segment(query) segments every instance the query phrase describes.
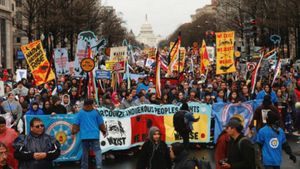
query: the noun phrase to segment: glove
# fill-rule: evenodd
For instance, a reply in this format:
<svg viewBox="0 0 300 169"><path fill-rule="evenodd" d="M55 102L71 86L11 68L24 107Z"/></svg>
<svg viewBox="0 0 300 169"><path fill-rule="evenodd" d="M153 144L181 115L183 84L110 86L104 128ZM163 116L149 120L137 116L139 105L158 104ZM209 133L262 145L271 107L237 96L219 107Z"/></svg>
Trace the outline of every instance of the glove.
<svg viewBox="0 0 300 169"><path fill-rule="evenodd" d="M295 164L297 159L295 158L297 157L291 154L289 157L289 159L293 161Z"/></svg>

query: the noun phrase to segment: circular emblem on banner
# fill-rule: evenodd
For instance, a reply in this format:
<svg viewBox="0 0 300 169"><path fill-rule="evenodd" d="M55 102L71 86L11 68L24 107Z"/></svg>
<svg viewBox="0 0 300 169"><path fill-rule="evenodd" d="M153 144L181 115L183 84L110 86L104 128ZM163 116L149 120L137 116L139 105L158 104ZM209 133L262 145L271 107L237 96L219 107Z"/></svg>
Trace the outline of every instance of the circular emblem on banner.
<svg viewBox="0 0 300 169"><path fill-rule="evenodd" d="M278 148L279 144L279 142L277 138L272 138L269 143L270 147L274 149Z"/></svg>
<svg viewBox="0 0 300 169"><path fill-rule="evenodd" d="M241 55L242 54L238 51L235 51L235 57L240 57Z"/></svg>
<svg viewBox="0 0 300 169"><path fill-rule="evenodd" d="M255 63L249 62L251 63L247 63L247 70L251 72L255 70L256 66L256 63Z"/></svg>
<svg viewBox="0 0 300 169"><path fill-rule="evenodd" d="M76 135L74 141L71 136L71 132L72 124L69 123L65 121L57 121L49 126L46 131L46 133L50 135L55 137L59 142L61 145L61 155L63 155L67 154L74 148L76 141Z"/></svg>
<svg viewBox="0 0 300 169"><path fill-rule="evenodd" d="M82 60L80 64L81 67L84 72L89 72L93 70L95 66L95 63L93 59L89 58L86 58L82 59Z"/></svg>

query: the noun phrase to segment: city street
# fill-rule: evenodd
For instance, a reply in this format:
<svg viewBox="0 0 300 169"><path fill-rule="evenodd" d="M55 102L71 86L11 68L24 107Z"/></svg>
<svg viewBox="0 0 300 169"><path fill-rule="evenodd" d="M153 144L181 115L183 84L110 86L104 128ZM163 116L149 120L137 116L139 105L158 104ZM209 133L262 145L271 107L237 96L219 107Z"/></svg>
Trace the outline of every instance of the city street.
<svg viewBox="0 0 300 169"><path fill-rule="evenodd" d="M131 157L125 157L127 156L120 157L115 160L104 161L104 169L135 169L135 165L137 157L136 158L136 155ZM214 150L206 149L202 149L200 150L196 150L192 151L192 155L190 156L195 156L199 158L204 157L210 160L211 162L212 168L215 169L214 162ZM287 155L283 151L283 162L281 166L281 169L299 169L300 167L300 158L298 155L297 158L297 163L295 164L291 161ZM292 151L299 151L300 149L300 144L297 144L297 138L293 136L288 136L288 140L290 145L292 149ZM80 169L80 164L64 163L65 164L61 164L61 166L55 168L64 169Z"/></svg>

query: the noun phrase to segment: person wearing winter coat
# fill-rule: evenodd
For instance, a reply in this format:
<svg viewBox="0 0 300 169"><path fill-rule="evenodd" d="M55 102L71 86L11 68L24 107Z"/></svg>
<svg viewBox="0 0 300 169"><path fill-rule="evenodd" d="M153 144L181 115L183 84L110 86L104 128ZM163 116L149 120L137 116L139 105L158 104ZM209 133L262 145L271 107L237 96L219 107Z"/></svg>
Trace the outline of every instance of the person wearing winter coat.
<svg viewBox="0 0 300 169"><path fill-rule="evenodd" d="M38 103L34 101L30 106L29 110L26 112L26 115L44 115L44 114L43 110L39 108L39 104Z"/></svg>
<svg viewBox="0 0 300 169"><path fill-rule="evenodd" d="M151 127L149 130L148 138L143 145L140 152L137 164L136 169L171 169L172 164L168 147L164 141L162 141L161 137L161 133L158 127Z"/></svg>
<svg viewBox="0 0 300 169"><path fill-rule="evenodd" d="M15 100L15 95L13 93L9 93L8 95L8 99L2 103L2 107L4 108L5 112L9 113L13 118L12 125L11 127L16 128L17 128L17 126L19 122L22 117L22 108L19 102Z"/></svg>
<svg viewBox="0 0 300 169"><path fill-rule="evenodd" d="M67 113L71 113L72 112L72 108L71 104L70 97L68 94L64 94L62 98L62 103L61 104L66 108L67 112Z"/></svg>
<svg viewBox="0 0 300 169"><path fill-rule="evenodd" d="M41 119L34 117L30 122L30 132L27 136L21 135L15 140L13 144L15 151L14 156L19 162L19 169L51 169L53 168L52 164L53 160L54 160L60 156L60 143L53 137L45 133L45 127Z"/></svg>

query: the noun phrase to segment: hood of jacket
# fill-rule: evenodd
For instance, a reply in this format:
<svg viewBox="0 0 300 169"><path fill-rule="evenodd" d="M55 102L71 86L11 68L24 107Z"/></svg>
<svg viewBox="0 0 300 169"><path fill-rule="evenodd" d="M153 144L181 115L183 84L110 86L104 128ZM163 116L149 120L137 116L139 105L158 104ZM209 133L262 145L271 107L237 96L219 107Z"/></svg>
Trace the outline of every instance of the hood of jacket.
<svg viewBox="0 0 300 169"><path fill-rule="evenodd" d="M68 94L64 94L62 98L62 102L60 103L64 106L66 106L70 105L71 100L70 102L70 96ZM64 100L65 97L68 97L68 103L65 104L63 100Z"/></svg>
<svg viewBox="0 0 300 169"><path fill-rule="evenodd" d="M159 128L154 126L150 128L149 131L148 136L150 141L153 142L154 142L153 135L156 134L154 133L158 131L159 132L160 132Z"/></svg>

